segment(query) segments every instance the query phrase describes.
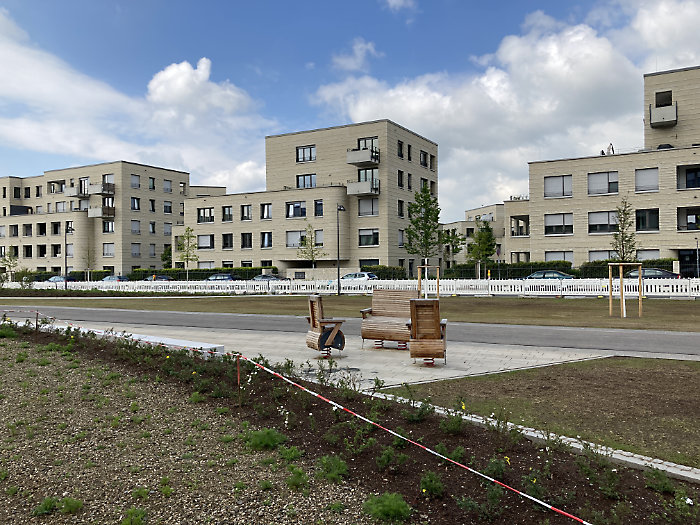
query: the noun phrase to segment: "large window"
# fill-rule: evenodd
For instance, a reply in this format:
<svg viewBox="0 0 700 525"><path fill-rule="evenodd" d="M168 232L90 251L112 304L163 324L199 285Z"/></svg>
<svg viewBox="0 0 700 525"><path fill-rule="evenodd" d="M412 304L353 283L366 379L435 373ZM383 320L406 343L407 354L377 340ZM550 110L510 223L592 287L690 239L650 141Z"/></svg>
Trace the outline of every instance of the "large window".
<svg viewBox="0 0 700 525"><path fill-rule="evenodd" d="M104 220L102 223L102 232L105 233L114 233L115 223L113 220Z"/></svg>
<svg viewBox="0 0 700 525"><path fill-rule="evenodd" d="M692 230L700 230L700 207L689 207L687 208L677 208L677 229L681 231Z"/></svg>
<svg viewBox="0 0 700 525"><path fill-rule="evenodd" d="M149 257L155 257L156 255L156 245L154 244L149 244Z"/></svg>
<svg viewBox="0 0 700 525"><path fill-rule="evenodd" d="M362 150L367 149L373 150L377 149L379 144L378 137L366 137L358 139L358 149Z"/></svg>
<svg viewBox="0 0 700 525"><path fill-rule="evenodd" d="M225 249L233 249L233 234L231 233L225 233L223 234L222 235L222 248Z"/></svg>
<svg viewBox="0 0 700 525"><path fill-rule="evenodd" d="M608 233L618 231L617 214L615 211L602 211L600 212L588 212L588 229L589 233Z"/></svg>
<svg viewBox="0 0 700 525"><path fill-rule="evenodd" d="M299 231L286 231L286 247L297 248L302 244L306 232L303 230Z"/></svg>
<svg viewBox="0 0 700 525"><path fill-rule="evenodd" d="M639 169L635 170L635 192L639 192L658 191L659 187L659 181L658 168L647 168L645 169Z"/></svg>
<svg viewBox="0 0 700 525"><path fill-rule="evenodd" d="M403 218L404 216L404 201L402 200L398 200L397 205L397 212L399 217Z"/></svg>
<svg viewBox="0 0 700 525"><path fill-rule="evenodd" d="M140 226L140 221L138 220L131 220L131 233L133 234L140 235L141 231Z"/></svg>
<svg viewBox="0 0 700 525"><path fill-rule="evenodd" d="M252 233L241 233L241 249L252 249Z"/></svg>
<svg viewBox="0 0 700 525"><path fill-rule="evenodd" d="M140 210L140 198L135 197L131 197L131 210L137 211Z"/></svg>
<svg viewBox="0 0 700 525"><path fill-rule="evenodd" d="M151 190L155 190L156 188L156 182L154 177L149 177L149 184L148 189Z"/></svg>
<svg viewBox="0 0 700 525"><path fill-rule="evenodd" d="M564 261L573 262L573 251L545 251L545 261Z"/></svg>
<svg viewBox="0 0 700 525"><path fill-rule="evenodd" d="M316 160L316 145L310 145L306 146L296 147L296 162L307 162Z"/></svg>
<svg viewBox="0 0 700 525"><path fill-rule="evenodd" d="M252 205L248 204L245 204L240 206L240 216L242 221L248 221L252 220Z"/></svg>
<svg viewBox="0 0 700 525"><path fill-rule="evenodd" d="M589 262L600 260L608 260L617 258L617 253L613 250L593 250L589 252Z"/></svg>
<svg viewBox="0 0 700 525"><path fill-rule="evenodd" d="M305 174L301 175L296 175L296 188L312 188L316 187L316 174Z"/></svg>
<svg viewBox="0 0 700 525"><path fill-rule="evenodd" d="M611 172L606 172L588 173L588 195L613 194L618 193L618 172L615 171Z"/></svg>
<svg viewBox="0 0 700 525"><path fill-rule="evenodd" d="M271 203L264 203L260 204L260 219L263 220L268 220L272 218L271 213Z"/></svg>
<svg viewBox="0 0 700 525"><path fill-rule="evenodd" d="M372 229L359 229L359 246L375 246L379 245L379 230L376 228Z"/></svg>
<svg viewBox="0 0 700 525"><path fill-rule="evenodd" d="M399 229L398 232L398 247L402 247L404 246L405 238L405 232L403 229Z"/></svg>
<svg viewBox="0 0 700 525"><path fill-rule="evenodd" d="M544 197L548 198L567 197L572 196L572 175L563 175L559 176L554 176L544 177Z"/></svg>
<svg viewBox="0 0 700 525"><path fill-rule="evenodd" d="M131 182L130 184L131 188L138 189L140 188L140 176L138 175L132 174L131 177Z"/></svg>
<svg viewBox="0 0 700 525"><path fill-rule="evenodd" d="M399 140L397 143L397 154L399 158L403 158L404 156L404 142Z"/></svg>
<svg viewBox="0 0 700 525"><path fill-rule="evenodd" d="M640 261L652 259L660 259L660 249L641 249L637 251L637 260Z"/></svg>
<svg viewBox="0 0 700 525"><path fill-rule="evenodd" d="M232 206L222 206L222 222L232 222L233 220Z"/></svg>
<svg viewBox="0 0 700 525"><path fill-rule="evenodd" d="M373 216L379 214L378 204L379 198L362 198L358 200L358 216Z"/></svg>
<svg viewBox="0 0 700 525"><path fill-rule="evenodd" d="M272 232L261 232L260 235L260 247L263 248L271 248L272 246Z"/></svg>
<svg viewBox="0 0 700 525"><path fill-rule="evenodd" d="M369 169L358 169L358 182L378 180L378 168L371 168Z"/></svg>
<svg viewBox="0 0 700 525"><path fill-rule="evenodd" d="M204 235L197 235L197 249L214 249L214 234L206 234Z"/></svg>
<svg viewBox="0 0 700 525"><path fill-rule="evenodd" d="M420 160L420 165L427 168L428 166L428 153L422 150L420 150L420 155L419 162Z"/></svg>
<svg viewBox="0 0 700 525"><path fill-rule="evenodd" d="M320 199L314 201L314 216L318 217L322 217L323 215L323 201L324 200Z"/></svg>
<svg viewBox="0 0 700 525"><path fill-rule="evenodd" d="M139 243L131 243L131 256L134 257L140 257L141 255L141 244Z"/></svg>
<svg viewBox="0 0 700 525"><path fill-rule="evenodd" d="M214 223L214 207L208 207L206 208L197 208L197 223Z"/></svg>
<svg viewBox="0 0 700 525"><path fill-rule="evenodd" d="M315 246L320 247L324 246L324 239L323 230L315 230L314 233L314 240Z"/></svg>
<svg viewBox="0 0 700 525"><path fill-rule="evenodd" d="M149 224L149 234L153 234L152 235L156 234L156 222L152 221L150 221Z"/></svg>
<svg viewBox="0 0 700 525"><path fill-rule="evenodd" d="M156 212L156 203L155 199L149 199L149 211L152 212Z"/></svg>
<svg viewBox="0 0 700 525"><path fill-rule="evenodd" d="M163 189L165 193L172 193L172 181L170 180L164 180L164 184Z"/></svg>
<svg viewBox="0 0 700 525"><path fill-rule="evenodd" d="M170 201L164 201L164 213L167 214L171 214L172 212L172 202Z"/></svg>
<svg viewBox="0 0 700 525"><path fill-rule="evenodd" d="M636 211L636 231L659 231L659 209L640 209Z"/></svg>
<svg viewBox="0 0 700 525"><path fill-rule="evenodd" d="M688 167L684 169L681 167L679 167L677 182L677 189L687 189L700 188L700 167Z"/></svg>
<svg viewBox="0 0 700 525"><path fill-rule="evenodd" d="M397 177L397 183L398 187L403 188L404 186L404 173L402 170L398 170Z"/></svg>
<svg viewBox="0 0 700 525"><path fill-rule="evenodd" d="M302 217L306 217L306 205L305 201L296 201L292 202L286 202L286 217L289 218Z"/></svg>
<svg viewBox="0 0 700 525"><path fill-rule="evenodd" d="M163 231L164 229L164 236L168 236L168 237L172 235L172 223L170 222L166 222L165 221Z"/></svg>
<svg viewBox="0 0 700 525"><path fill-rule="evenodd" d="M103 243L103 256L106 257L113 257L115 256L114 243Z"/></svg>
<svg viewBox="0 0 700 525"><path fill-rule="evenodd" d="M548 214L544 216L545 235L572 234L573 232L573 213L561 213L559 214Z"/></svg>

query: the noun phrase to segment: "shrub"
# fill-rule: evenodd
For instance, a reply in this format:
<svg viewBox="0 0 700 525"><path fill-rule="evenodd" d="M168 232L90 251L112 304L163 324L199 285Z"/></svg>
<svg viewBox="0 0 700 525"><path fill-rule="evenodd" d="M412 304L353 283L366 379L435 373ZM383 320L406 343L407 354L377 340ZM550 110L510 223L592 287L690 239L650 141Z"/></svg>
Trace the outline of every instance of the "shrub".
<svg viewBox="0 0 700 525"><path fill-rule="evenodd" d="M429 471L421 478L420 483L421 494L426 497L431 498L441 498L444 492L444 486L439 477L436 473Z"/></svg>
<svg viewBox="0 0 700 525"><path fill-rule="evenodd" d="M291 462L297 460L305 454L305 451L300 449L296 446L288 447L281 446L278 451L279 456L286 462Z"/></svg>
<svg viewBox="0 0 700 525"><path fill-rule="evenodd" d="M245 437L245 441L248 446L254 450L274 450L281 444L287 441L287 437L274 429L268 429L266 428L261 430L249 432Z"/></svg>
<svg viewBox="0 0 700 525"><path fill-rule="evenodd" d="M418 409L414 410L403 410L401 414L408 422L415 423L422 422L425 418L434 413L435 409L429 402L424 400L421 403Z"/></svg>
<svg viewBox="0 0 700 525"><path fill-rule="evenodd" d="M364 503L363 508L370 516L383 521L404 521L409 518L412 511L411 507L405 502L402 495L397 493L385 493L380 496L372 496Z"/></svg>
<svg viewBox="0 0 700 525"><path fill-rule="evenodd" d="M47 515L52 513L56 510L58 506L58 502L57 498L47 497L32 511L32 515L36 516Z"/></svg>
<svg viewBox="0 0 700 525"><path fill-rule="evenodd" d="M291 474L286 480L286 483L290 489L295 490L300 490L306 488L308 485L308 477L306 473L299 467L295 465L289 465L288 468Z"/></svg>
<svg viewBox="0 0 700 525"><path fill-rule="evenodd" d="M348 469L346 462L337 456L331 455L327 455L322 457L318 460L317 465L320 469L316 476L324 479L338 483L341 481L342 477L347 475Z"/></svg>
<svg viewBox="0 0 700 525"><path fill-rule="evenodd" d="M484 470L484 474L485 474L495 479L502 481L506 468L506 462L502 459L496 457L492 457Z"/></svg>
<svg viewBox="0 0 700 525"><path fill-rule="evenodd" d="M503 512L504 508L501 504L501 499L504 491L497 485L492 485L487 489L486 496L486 503L480 504L471 498L462 498L455 500L458 506L468 512L477 512L480 520L489 521L493 521Z"/></svg>
<svg viewBox="0 0 700 525"><path fill-rule="evenodd" d="M59 509L61 513L66 514L72 514L77 512L83 508L83 502L73 498L67 497L59 500Z"/></svg>
<svg viewBox="0 0 700 525"><path fill-rule="evenodd" d="M674 493L675 486L664 471L653 468L650 470L645 472L646 487L661 493L667 493L671 494Z"/></svg>
<svg viewBox="0 0 700 525"><path fill-rule="evenodd" d="M454 435L458 435L462 432L464 425L464 420L461 415L457 414L453 414L455 415L450 415L445 419L440 422L440 429L444 432L448 434Z"/></svg>
<svg viewBox="0 0 700 525"><path fill-rule="evenodd" d="M129 508L125 514L125 518L121 521L120 525L146 525L147 514L145 510L137 508Z"/></svg>
<svg viewBox="0 0 700 525"><path fill-rule="evenodd" d="M6 324L2 324L1 326L0 324L0 338L15 338L17 335L16 331L15 331L11 325Z"/></svg>

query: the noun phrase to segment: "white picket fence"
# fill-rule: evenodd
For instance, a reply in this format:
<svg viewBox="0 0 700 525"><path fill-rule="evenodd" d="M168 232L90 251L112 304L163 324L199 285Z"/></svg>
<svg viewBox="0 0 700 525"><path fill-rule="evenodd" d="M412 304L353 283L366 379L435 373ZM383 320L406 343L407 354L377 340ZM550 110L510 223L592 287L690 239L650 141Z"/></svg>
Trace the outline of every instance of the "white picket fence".
<svg viewBox="0 0 700 525"><path fill-rule="evenodd" d="M260 294L302 295L307 294L337 294L337 280L282 280L278 281L233 281L220 283L204 281L188 281L72 282L67 283L70 290L114 290L128 292L174 292L196 294L227 294L231 295ZM481 280L470 279L444 280L440 280L440 295L475 296L493 296L590 297L607 296L609 284L607 279ZM700 298L700 279L648 279L643 281L643 297ZM401 290L414 290L418 288L417 280L377 280L367 281L341 280L341 293L346 294L371 294L374 288ZM624 279L624 292L626 297L631 298L638 296L638 279ZM34 289L64 289L64 283L33 283ZM428 294L435 297L437 284L436 280L423 280L423 287L427 286ZM619 297L619 280L613 280L613 294ZM19 288L18 283L6 283L7 288Z"/></svg>

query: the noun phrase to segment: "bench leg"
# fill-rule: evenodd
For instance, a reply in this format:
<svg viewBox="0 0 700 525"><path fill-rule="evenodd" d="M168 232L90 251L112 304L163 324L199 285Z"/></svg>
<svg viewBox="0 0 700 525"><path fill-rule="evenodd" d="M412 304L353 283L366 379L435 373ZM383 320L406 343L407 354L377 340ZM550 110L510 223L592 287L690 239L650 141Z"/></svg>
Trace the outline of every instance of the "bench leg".
<svg viewBox="0 0 700 525"><path fill-rule="evenodd" d="M398 350L406 350L408 349L408 345L407 342L403 342L399 341L398 344Z"/></svg>
<svg viewBox="0 0 700 525"><path fill-rule="evenodd" d="M434 358L424 358L424 366L429 367L434 367L435 365Z"/></svg>
<svg viewBox="0 0 700 525"><path fill-rule="evenodd" d="M383 340L375 340L375 341L374 345L375 349L380 349L384 347L383 344Z"/></svg>

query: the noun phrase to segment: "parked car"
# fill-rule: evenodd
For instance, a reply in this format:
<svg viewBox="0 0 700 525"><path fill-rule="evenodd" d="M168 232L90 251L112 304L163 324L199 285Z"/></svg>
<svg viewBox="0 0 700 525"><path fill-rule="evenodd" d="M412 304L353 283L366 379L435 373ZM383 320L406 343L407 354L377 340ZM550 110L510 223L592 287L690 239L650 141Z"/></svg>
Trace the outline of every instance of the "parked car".
<svg viewBox="0 0 700 525"><path fill-rule="evenodd" d="M166 275L150 275L143 280L145 281L171 281L175 280L171 277Z"/></svg>
<svg viewBox="0 0 700 525"><path fill-rule="evenodd" d="M676 273L661 269L655 268L642 268L642 279L653 278L677 279L681 279L681 275ZM638 278L639 274L638 270L634 269L626 273L624 277L631 278Z"/></svg>
<svg viewBox="0 0 700 525"><path fill-rule="evenodd" d="M350 273L343 276L342 279L368 280L375 280L379 278L375 274L368 272L357 272L355 273Z"/></svg>
<svg viewBox="0 0 700 525"><path fill-rule="evenodd" d="M283 278L275 274L260 274L255 276L254 276L252 280L259 281L266 281L283 280L287 280L289 279Z"/></svg>
<svg viewBox="0 0 700 525"><path fill-rule="evenodd" d="M574 278L573 276L560 271L552 270L541 270L534 272L524 279L570 279Z"/></svg>
<svg viewBox="0 0 700 525"><path fill-rule="evenodd" d="M208 281L234 281L241 280L241 277L234 274L224 273L219 273L208 276L206 279Z"/></svg>
<svg viewBox="0 0 700 525"><path fill-rule="evenodd" d="M129 281L129 278L125 276L119 275L108 275L102 279L102 281L111 282L120 282Z"/></svg>
<svg viewBox="0 0 700 525"><path fill-rule="evenodd" d="M70 282L74 282L77 280L69 275L66 279L64 276L60 275L55 275L46 280L49 282L66 282L66 281Z"/></svg>

